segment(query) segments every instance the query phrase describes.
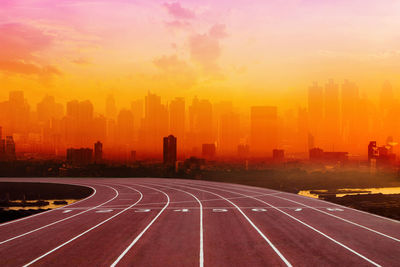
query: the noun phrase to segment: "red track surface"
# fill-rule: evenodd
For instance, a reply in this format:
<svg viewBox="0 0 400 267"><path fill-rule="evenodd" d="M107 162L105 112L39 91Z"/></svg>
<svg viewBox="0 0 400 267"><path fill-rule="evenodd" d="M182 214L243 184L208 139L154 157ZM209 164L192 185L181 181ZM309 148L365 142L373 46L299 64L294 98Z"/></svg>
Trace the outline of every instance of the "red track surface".
<svg viewBox="0 0 400 267"><path fill-rule="evenodd" d="M35 181L87 185L97 190L92 196L68 206L0 225L0 266L112 266L299 266L400 266L400 222L373 215L323 201L267 189L231 184L189 180L151 179L22 179L3 178L0 181Z"/></svg>

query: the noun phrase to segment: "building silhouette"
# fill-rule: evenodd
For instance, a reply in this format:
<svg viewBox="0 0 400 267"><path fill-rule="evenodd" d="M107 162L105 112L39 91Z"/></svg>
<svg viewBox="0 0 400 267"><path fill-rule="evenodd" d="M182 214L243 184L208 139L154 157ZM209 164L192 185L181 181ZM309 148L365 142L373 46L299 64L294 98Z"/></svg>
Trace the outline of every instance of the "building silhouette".
<svg viewBox="0 0 400 267"><path fill-rule="evenodd" d="M347 162L348 160L348 152L327 152L320 148L313 148L309 150L309 157L310 161L324 163L335 163L343 164Z"/></svg>
<svg viewBox="0 0 400 267"><path fill-rule="evenodd" d="M99 141L94 144L94 162L98 164L98 163L102 163L103 159L103 144Z"/></svg>
<svg viewBox="0 0 400 267"><path fill-rule="evenodd" d="M284 150L282 149L273 149L273 157L272 157L274 161L283 161L285 157L284 156Z"/></svg>
<svg viewBox="0 0 400 267"><path fill-rule="evenodd" d="M68 150L67 148L67 162L73 165L82 166L90 164L93 162L93 149L87 148L83 148L77 149L73 148L69 148Z"/></svg>
<svg viewBox="0 0 400 267"><path fill-rule="evenodd" d="M163 142L163 163L166 165L175 166L175 164L177 160L177 138L172 135L167 136L169 137L164 137Z"/></svg>
<svg viewBox="0 0 400 267"><path fill-rule="evenodd" d="M216 154L216 148L215 144L202 144L202 157L203 157L207 159L214 159Z"/></svg>
<svg viewBox="0 0 400 267"><path fill-rule="evenodd" d="M252 154L259 157L271 156L271 152L278 144L278 126L277 107L269 106L252 106L251 109L250 134L251 144L250 149Z"/></svg>

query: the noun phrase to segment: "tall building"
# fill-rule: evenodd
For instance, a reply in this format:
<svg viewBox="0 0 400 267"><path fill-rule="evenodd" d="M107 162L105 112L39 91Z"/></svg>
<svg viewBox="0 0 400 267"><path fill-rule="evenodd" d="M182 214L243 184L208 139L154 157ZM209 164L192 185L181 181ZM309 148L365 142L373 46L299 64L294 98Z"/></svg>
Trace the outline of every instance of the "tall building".
<svg viewBox="0 0 400 267"><path fill-rule="evenodd" d="M202 144L207 143L211 143L215 142L214 138L213 123L213 107L210 101L204 99L200 101L196 96L192 102L191 106L189 106L189 123L190 141L189 139L190 145L193 149L200 149Z"/></svg>
<svg viewBox="0 0 400 267"><path fill-rule="evenodd" d="M185 126L185 99L183 98L176 98L170 102L169 107L169 132L180 140L181 146L184 144Z"/></svg>
<svg viewBox="0 0 400 267"><path fill-rule="evenodd" d="M274 149L273 152L273 160L276 161L283 161L284 159L284 150L282 149Z"/></svg>
<svg viewBox="0 0 400 267"><path fill-rule="evenodd" d="M133 144L134 138L134 117L131 111L126 109L122 109L119 113L118 115L117 122L116 143L120 145L126 145L128 146Z"/></svg>
<svg viewBox="0 0 400 267"><path fill-rule="evenodd" d="M93 131L94 108L91 102L87 100L85 101L79 101L75 100L67 103L67 115L65 118L65 137L67 146L86 146L92 144L96 141Z"/></svg>
<svg viewBox="0 0 400 267"><path fill-rule="evenodd" d="M343 84L341 89L342 109L342 120L341 133L343 140L347 146L351 144L352 146L357 145L358 142L357 133L359 129L357 129L358 110L359 96L359 91L357 85L354 83L346 80Z"/></svg>
<svg viewBox="0 0 400 267"><path fill-rule="evenodd" d="M207 159L214 159L216 154L216 148L215 144L202 144L202 157L203 157Z"/></svg>
<svg viewBox="0 0 400 267"><path fill-rule="evenodd" d="M177 158L177 138L172 135L167 136L169 137L164 137L163 142L163 162L166 166L167 165L175 166L175 165Z"/></svg>
<svg viewBox="0 0 400 267"><path fill-rule="evenodd" d="M78 149L71 148L67 149L67 161L71 164L80 166L85 165L92 163L93 154L93 150L89 148L82 148Z"/></svg>
<svg viewBox="0 0 400 267"><path fill-rule="evenodd" d="M107 118L110 118L115 119L117 115L117 109L114 97L112 96L114 95L108 95L108 96L106 100L106 114L105 114Z"/></svg>
<svg viewBox="0 0 400 267"><path fill-rule="evenodd" d="M314 137L314 142L318 144L322 135L323 128L324 114L324 95L323 88L318 85L318 83L314 82L313 85L308 88L308 122L309 122L308 126L310 134Z"/></svg>
<svg viewBox="0 0 400 267"><path fill-rule="evenodd" d="M98 163L102 163L103 159L103 144L99 141L94 144L94 162L98 164Z"/></svg>
<svg viewBox="0 0 400 267"><path fill-rule="evenodd" d="M140 138L142 147L148 154L152 154L152 156L156 156L161 150L159 145L157 145L160 139L168 133L168 111L165 105L161 104L161 97L158 96L149 92L145 99L145 115L142 126L143 128L142 135Z"/></svg>
<svg viewBox="0 0 400 267"><path fill-rule="evenodd" d="M5 140L5 155L7 159L12 160L16 158L16 150L15 143L13 137L14 136L7 136Z"/></svg>
<svg viewBox="0 0 400 267"><path fill-rule="evenodd" d="M324 144L329 147L333 149L337 148L340 144L340 110L339 93L339 89L338 85L333 80L329 80L325 87L325 96L324 101L325 107L324 130Z"/></svg>
<svg viewBox="0 0 400 267"><path fill-rule="evenodd" d="M237 150L237 146L239 145L241 136L240 129L240 123L239 114L231 112L223 114L220 117L218 135L218 142L219 144L218 149L218 153L224 156L231 156L236 154Z"/></svg>
<svg viewBox="0 0 400 267"><path fill-rule="evenodd" d="M278 146L278 126L277 107L269 106L252 106L251 109L251 115L250 122L251 126L250 133L250 139L251 143L250 150L253 155L258 156L271 156L271 152L274 148Z"/></svg>

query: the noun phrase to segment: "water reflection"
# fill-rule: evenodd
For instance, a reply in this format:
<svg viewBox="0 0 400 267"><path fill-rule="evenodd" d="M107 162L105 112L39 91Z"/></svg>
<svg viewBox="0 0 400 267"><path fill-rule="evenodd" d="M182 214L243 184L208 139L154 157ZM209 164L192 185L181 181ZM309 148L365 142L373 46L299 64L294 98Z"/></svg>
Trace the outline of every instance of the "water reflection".
<svg viewBox="0 0 400 267"><path fill-rule="evenodd" d="M22 201L14 201L16 202L20 202L21 204L21 206L6 207L2 207L2 209L6 211L9 210L28 210L51 209L59 208L60 207L71 204L79 200L75 199L52 199L50 200L42 200L49 203L48 205L38 206L27 206L23 207ZM53 203L56 201L64 201L68 203L66 204L57 204ZM26 201L26 203L33 203L37 201L35 200L33 201Z"/></svg>
<svg viewBox="0 0 400 267"><path fill-rule="evenodd" d="M385 187L381 188L348 188L333 190L307 190L301 191L297 194L301 195L314 198L318 198L321 195L334 195L337 197L342 197L347 195L368 194L379 194L377 193L386 194L400 194L400 187Z"/></svg>

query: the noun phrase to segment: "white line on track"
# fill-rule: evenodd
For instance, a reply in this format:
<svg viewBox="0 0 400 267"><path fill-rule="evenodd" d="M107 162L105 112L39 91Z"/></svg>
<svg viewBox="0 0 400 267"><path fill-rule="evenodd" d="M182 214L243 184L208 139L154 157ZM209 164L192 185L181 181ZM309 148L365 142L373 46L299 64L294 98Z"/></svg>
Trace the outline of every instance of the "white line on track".
<svg viewBox="0 0 400 267"><path fill-rule="evenodd" d="M116 191L113 187L107 186L105 184L105 186L110 188L116 192L114 193L116 193L114 197L99 205L89 209L85 210L81 212L62 219L56 221L46 225L40 227L30 231L24 233L13 237L6 240L0 242L0 245L30 234L46 228L56 224L67 220L80 215L88 212L99 207L108 203L118 197L119 194L117 190Z"/></svg>
<svg viewBox="0 0 400 267"><path fill-rule="evenodd" d="M187 186L177 183L173 183L178 186L193 189L197 191L201 191L209 193L219 197L225 200L235 207L244 217L250 224L258 233L268 244L275 252L287 266L292 266L291 264L284 256L275 246L264 234L238 206L234 203L228 199L216 193L201 189L192 187L193 186Z"/></svg>
<svg viewBox="0 0 400 267"><path fill-rule="evenodd" d="M44 212L40 212L36 214L25 217L0 224L0 227L11 224L21 221L33 218L40 215L46 214L50 212L71 206L87 200L93 197L97 192L95 188L91 186L87 185L77 184L72 184L71 185L75 185L88 187L92 189L93 191L93 193L89 196L81 200L75 202L71 204L54 209L49 210Z"/></svg>
<svg viewBox="0 0 400 267"><path fill-rule="evenodd" d="M278 208L262 200L252 197L248 197L251 198L255 200L270 206L271 207L284 214L305 226L322 235L337 244L370 263L376 266L382 266L377 263L373 261L365 256L357 252L349 247L338 241L326 234L322 232L310 225L293 216ZM231 193L245 196L245 194L240 193L233 191L228 190L215 187L200 185L197 184L198 186L212 189Z"/></svg>
<svg viewBox="0 0 400 267"><path fill-rule="evenodd" d="M199 266L202 267L204 266L204 257L203 238L203 206L200 200L193 194L189 192L179 189L176 188L158 184L145 183L155 186L160 186L166 188L170 188L170 189L178 191L183 192L191 196L197 201L199 205L200 217L200 241L199 260ZM188 211L184 211L182 208L182 211L186 212Z"/></svg>
<svg viewBox="0 0 400 267"><path fill-rule="evenodd" d="M170 199L168 195L164 192L160 190L150 187L138 184L136 184L134 185L140 186L151 189L155 190L164 194L167 198L167 202L163 209L156 215L153 219L144 229L131 243L119 256L110 266L113 267L117 265L121 260L129 251L139 240L144 234L158 218L168 206L170 203Z"/></svg>
<svg viewBox="0 0 400 267"><path fill-rule="evenodd" d="M385 217L375 214L356 209L348 207L343 206L332 202L330 202L323 200L300 195L281 191L271 189L263 188L259 188L252 186L235 184L227 183L224 184L228 184L233 188L241 188L240 190L246 191L254 193L261 193L253 190L256 189L268 190L274 192L280 192L281 194L288 195L294 195L298 198L301 198L309 200L321 202L328 203L331 205L333 205L350 210L360 213L366 214L372 216L385 220L399 224L400 224L400 221L398 220L393 219ZM223 182L212 182L213 185L217 184L222 187ZM247 188L254 189L252 190L247 190L242 188ZM211 184L210 181L209 184Z"/></svg>
<svg viewBox="0 0 400 267"><path fill-rule="evenodd" d="M295 203L307 208L312 209L319 212L324 214L330 216L348 223L364 229L372 232L382 236L388 238L397 242L400 242L400 239L391 236L378 231L365 226L354 222L336 215L330 213L319 209L294 200L279 196L275 195L271 195L271 196L285 200L290 202ZM234 189L245 191L253 193L257 193L255 191L244 189L240 189L240 187L234 187ZM343 209L347 209L346 207L338 205L335 205L340 207ZM354 209L349 209L352 210L356 210Z"/></svg>
<svg viewBox="0 0 400 267"><path fill-rule="evenodd" d="M138 201L137 201L129 207L119 212L114 215L90 228L89 229L74 237L60 245L55 248L36 258L30 262L22 266L25 267L30 266L38 261L52 253L66 245L70 243L84 235L100 226L116 217L126 211L131 207L135 206L136 204L142 200L143 196L143 195L140 191L128 186L124 186L140 193L140 197Z"/></svg>

